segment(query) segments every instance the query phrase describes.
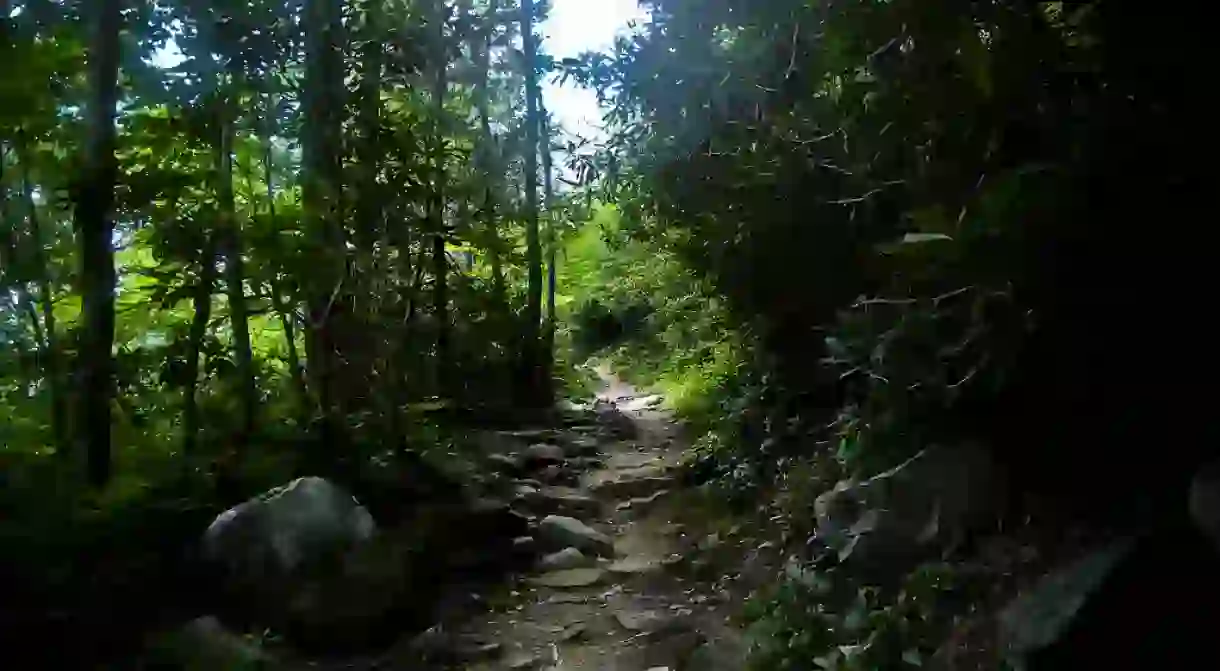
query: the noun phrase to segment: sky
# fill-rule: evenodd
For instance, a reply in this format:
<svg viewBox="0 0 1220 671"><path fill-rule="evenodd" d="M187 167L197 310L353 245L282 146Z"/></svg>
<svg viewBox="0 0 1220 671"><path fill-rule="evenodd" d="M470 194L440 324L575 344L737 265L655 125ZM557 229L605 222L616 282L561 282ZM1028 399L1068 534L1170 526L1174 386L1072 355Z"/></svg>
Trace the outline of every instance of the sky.
<svg viewBox="0 0 1220 671"><path fill-rule="evenodd" d="M547 19L537 29L541 35L543 52L557 59L577 56L587 51L606 51L612 48L614 37L627 28L630 22L646 20L647 14L638 4L637 0L552 0L551 11ZM594 92L571 83L561 86L552 80L542 81L542 91L546 106L562 128L569 133L592 139L600 136L598 129L602 117ZM176 46L172 45L153 56L153 62L163 66L172 66L180 58Z"/></svg>
<svg viewBox="0 0 1220 671"><path fill-rule="evenodd" d="M549 18L539 26L543 52L557 59L576 56L587 51L605 51L612 48L615 35L626 28L630 21L642 21L648 16L635 0L553 0ZM543 95L547 108L566 131L585 137L597 137L601 116L595 93L570 83L562 87L551 81L545 81L542 86Z"/></svg>

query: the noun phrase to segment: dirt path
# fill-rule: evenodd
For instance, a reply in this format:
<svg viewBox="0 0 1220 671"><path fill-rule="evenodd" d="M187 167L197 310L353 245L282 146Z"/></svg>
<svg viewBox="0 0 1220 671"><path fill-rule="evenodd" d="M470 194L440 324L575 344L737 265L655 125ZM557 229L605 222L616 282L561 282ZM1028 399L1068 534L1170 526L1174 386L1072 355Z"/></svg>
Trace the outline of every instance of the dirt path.
<svg viewBox="0 0 1220 671"><path fill-rule="evenodd" d="M672 473L683 451L670 416L657 408L660 398L642 395L604 369L599 371L605 385L597 398L617 403L618 411L635 425L621 431L635 436L598 440L603 463L584 472L573 496L591 495L599 504L582 517L585 524L613 540L613 556L587 557L578 567L559 570L537 569L514 586L506 601L465 628L464 635L486 642L496 657L464 667L482 671L506 669L546 669L550 671L643 671L697 669L710 671L740 669L741 638L727 623L711 587L683 577L680 565L693 544L677 518L676 484Z"/></svg>

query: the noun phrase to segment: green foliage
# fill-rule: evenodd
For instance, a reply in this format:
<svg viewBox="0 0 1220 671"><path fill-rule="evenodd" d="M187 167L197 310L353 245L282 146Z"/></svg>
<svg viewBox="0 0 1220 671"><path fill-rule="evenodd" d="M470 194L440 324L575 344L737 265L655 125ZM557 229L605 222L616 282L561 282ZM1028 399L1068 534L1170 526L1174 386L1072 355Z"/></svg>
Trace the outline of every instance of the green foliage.
<svg viewBox="0 0 1220 671"><path fill-rule="evenodd" d="M769 671L868 671L927 667L963 604L963 585L947 565L926 564L911 573L896 594L886 594L876 587L860 587L831 572L820 572L790 564L779 582L747 604L748 636L751 642L750 668Z"/></svg>
<svg viewBox="0 0 1220 671"><path fill-rule="evenodd" d="M531 193L523 185L545 176L525 174L536 152L523 138L542 131L540 115L527 115L526 76L545 76L551 60L542 53L525 63L511 45L522 36L517 2L258 2L61 3L14 0L0 8L0 58L23 65L0 74L0 443L0 536L19 547L0 561L1 586L27 585L6 611L4 641L38 640L47 630L88 663L118 652L151 620L119 617L100 625L101 608L147 569L150 588L132 601L154 619L164 603L186 598L164 586L186 581L183 554L219 509L305 472L335 478L385 509L434 496L452 496L458 480L477 480L467 456L451 447L462 424L513 420L515 392L554 372L575 388L585 383L565 357L522 363L548 344L521 315L527 275L539 275L540 258L523 259L530 205L546 220L577 210L575 203ZM114 82L96 63L119 62ZM113 83L118 105L105 100Z"/></svg>

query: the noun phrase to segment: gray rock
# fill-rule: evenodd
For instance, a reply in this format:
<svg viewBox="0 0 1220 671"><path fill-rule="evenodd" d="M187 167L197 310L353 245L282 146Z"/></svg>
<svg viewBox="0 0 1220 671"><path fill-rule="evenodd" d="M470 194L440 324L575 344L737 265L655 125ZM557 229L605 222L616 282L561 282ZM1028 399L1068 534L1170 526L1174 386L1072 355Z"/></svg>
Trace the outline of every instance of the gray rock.
<svg viewBox="0 0 1220 671"><path fill-rule="evenodd" d="M607 568L609 572L622 575L637 575L657 572L663 568L663 563L644 557L629 557L622 560L611 563Z"/></svg>
<svg viewBox="0 0 1220 671"><path fill-rule="evenodd" d="M526 467L535 468L543 465L554 464L562 464L566 456L563 448L559 445L547 443L535 443L526 448L522 454L522 461Z"/></svg>
<svg viewBox="0 0 1220 671"><path fill-rule="evenodd" d="M578 568L555 571L531 578L527 582L537 586L556 588L571 588L591 586L600 582L605 578L607 572L601 568Z"/></svg>
<svg viewBox="0 0 1220 671"><path fill-rule="evenodd" d="M605 463L604 459L597 457L575 457L568 460L569 465L574 469L581 471L592 471L604 467Z"/></svg>
<svg viewBox="0 0 1220 671"><path fill-rule="evenodd" d="M571 436L565 442L565 447L567 452L574 456L581 457L593 457L601 453L601 447L599 441L591 437L581 436Z"/></svg>
<svg viewBox="0 0 1220 671"><path fill-rule="evenodd" d="M490 469L498 473L509 476L515 475L521 472L521 464L517 458L509 454L493 453L486 457Z"/></svg>
<svg viewBox="0 0 1220 671"><path fill-rule="evenodd" d="M536 555L538 548L537 542L532 536L523 536L512 539L512 550L515 556L526 557Z"/></svg>
<svg viewBox="0 0 1220 671"><path fill-rule="evenodd" d="M507 669L511 671L530 671L538 668L542 665L542 660L539 654L530 652L524 652L514 654L507 659L505 663Z"/></svg>
<svg viewBox="0 0 1220 671"><path fill-rule="evenodd" d="M849 557L854 565L887 573L901 571L939 547L959 542L966 532L992 522L1002 498L1004 484L989 454L981 448L970 446L938 446L926 449L897 467L861 482L843 481L816 499L814 504L818 538L846 561Z"/></svg>
<svg viewBox="0 0 1220 671"><path fill-rule="evenodd" d="M621 610L614 614L615 618L623 628L635 632L653 633L670 628L675 617L674 615L662 611L648 610Z"/></svg>
<svg viewBox="0 0 1220 671"><path fill-rule="evenodd" d="M597 497L609 499L632 499L648 497L661 490L670 489L675 485L674 479L667 475L657 475L658 469L645 469L640 473L623 471L618 477L594 484L591 488L592 493Z"/></svg>
<svg viewBox="0 0 1220 671"><path fill-rule="evenodd" d="M599 402L594 409L598 424L602 431L610 435L621 439L632 440L638 437L640 431L635 421L621 411L613 402L607 403Z"/></svg>
<svg viewBox="0 0 1220 671"><path fill-rule="evenodd" d="M539 559L537 567L541 572L547 572L589 567L597 562L594 558L586 555L576 548L570 547L563 550L546 555Z"/></svg>
<svg viewBox="0 0 1220 671"><path fill-rule="evenodd" d="M670 489L661 489L647 496L633 498L619 504L617 508L621 510L629 510L638 515L647 513L658 501L666 496L670 493Z"/></svg>
<svg viewBox="0 0 1220 671"><path fill-rule="evenodd" d="M527 509L538 514L557 514L573 517L584 520L593 518L601 514L601 503L596 499L584 494L580 490L564 487L545 487L520 498Z"/></svg>
<svg viewBox="0 0 1220 671"><path fill-rule="evenodd" d="M371 516L351 495L322 478L306 476L232 508L216 518L204 533L202 542L204 558L222 571L224 592L245 601L276 604L290 599L309 579L341 562L352 550L370 541L378 530Z"/></svg>
<svg viewBox="0 0 1220 671"><path fill-rule="evenodd" d="M1130 538L1112 544L1085 556L1068 566L1045 576L1031 589L1005 607L997 617L1000 642L1005 655L1016 669L1025 668L1026 658L1055 644L1067 632L1090 597L1098 591L1115 568L1132 550L1134 543Z"/></svg>
<svg viewBox="0 0 1220 671"><path fill-rule="evenodd" d="M537 537L543 547L558 550L571 547L600 556L614 556L613 542L609 537L593 529L575 518L555 515L549 515L538 524Z"/></svg>
<svg viewBox="0 0 1220 671"><path fill-rule="evenodd" d="M579 475L572 469L562 464L551 464L537 472L537 477L545 484L555 486L575 486L579 484Z"/></svg>

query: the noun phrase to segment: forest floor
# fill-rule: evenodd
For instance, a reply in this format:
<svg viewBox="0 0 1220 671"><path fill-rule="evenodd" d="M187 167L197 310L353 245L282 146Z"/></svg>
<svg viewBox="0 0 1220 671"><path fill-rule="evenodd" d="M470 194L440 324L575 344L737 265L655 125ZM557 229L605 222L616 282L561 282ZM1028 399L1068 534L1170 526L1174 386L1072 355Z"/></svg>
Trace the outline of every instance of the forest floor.
<svg viewBox="0 0 1220 671"><path fill-rule="evenodd" d="M550 671L636 671L698 669L711 671L743 668L744 648L741 632L731 623L735 600L718 576L693 577L689 569L718 537L708 533L714 521L692 514L691 496L682 490L673 474L686 448L679 426L659 404L659 397L642 394L604 369L597 371L604 382L597 398L615 403L621 413L635 422L636 436L630 440L603 440L603 465L584 471L578 493L594 495L601 503L600 514L587 517L584 521L613 540L614 557L600 558L585 567L520 576L485 613L462 626L462 635L484 642L493 653L487 660L462 665L472 670L543 669Z"/></svg>

